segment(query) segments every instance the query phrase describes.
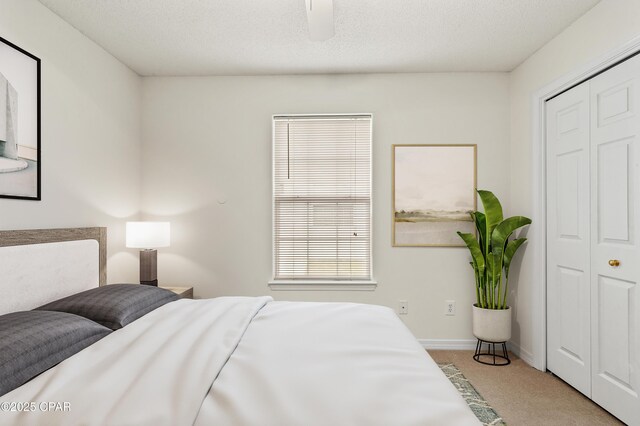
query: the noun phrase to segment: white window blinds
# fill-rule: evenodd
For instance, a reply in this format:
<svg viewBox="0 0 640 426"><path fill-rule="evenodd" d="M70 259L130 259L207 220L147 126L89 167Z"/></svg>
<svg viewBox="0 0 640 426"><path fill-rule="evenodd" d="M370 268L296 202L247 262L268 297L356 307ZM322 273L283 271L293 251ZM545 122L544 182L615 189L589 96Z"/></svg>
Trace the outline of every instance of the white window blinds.
<svg viewBox="0 0 640 426"><path fill-rule="evenodd" d="M350 281L371 279L371 128L372 120L370 115L334 116L274 116L274 148L273 161L274 183L274 280L323 280Z"/></svg>

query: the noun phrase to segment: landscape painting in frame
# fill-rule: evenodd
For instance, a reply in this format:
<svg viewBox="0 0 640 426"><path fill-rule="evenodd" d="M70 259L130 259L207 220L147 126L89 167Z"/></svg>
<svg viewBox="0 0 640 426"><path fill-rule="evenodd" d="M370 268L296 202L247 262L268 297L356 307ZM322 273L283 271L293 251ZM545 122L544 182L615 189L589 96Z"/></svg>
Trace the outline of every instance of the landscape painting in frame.
<svg viewBox="0 0 640 426"><path fill-rule="evenodd" d="M475 233L475 227L469 213L476 209L476 145L394 145L393 152L394 181L393 186L394 219L393 224L393 246L465 246L456 232Z"/></svg>
<svg viewBox="0 0 640 426"><path fill-rule="evenodd" d="M40 60L36 57L6 40L0 37L0 198L10 198L34 200L40 200L40 96Z"/></svg>

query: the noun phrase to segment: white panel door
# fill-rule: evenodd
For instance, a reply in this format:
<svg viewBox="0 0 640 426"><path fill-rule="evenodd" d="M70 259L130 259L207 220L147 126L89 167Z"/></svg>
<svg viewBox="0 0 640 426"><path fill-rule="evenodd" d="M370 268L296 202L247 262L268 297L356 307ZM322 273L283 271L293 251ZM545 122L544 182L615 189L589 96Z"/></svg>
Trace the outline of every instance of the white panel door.
<svg viewBox="0 0 640 426"><path fill-rule="evenodd" d="M589 83L584 83L547 102L546 112L547 116L547 338L547 368L589 397L591 392L590 299L590 285L589 152Z"/></svg>
<svg viewBox="0 0 640 426"><path fill-rule="evenodd" d="M592 332L592 399L625 422L631 425L640 425L640 317L637 312L640 307L640 290L637 285L640 278L640 185L639 178L640 148L638 140L640 133L640 56L637 56L590 80L591 106L591 209L592 232L591 241L592 265L591 270Z"/></svg>

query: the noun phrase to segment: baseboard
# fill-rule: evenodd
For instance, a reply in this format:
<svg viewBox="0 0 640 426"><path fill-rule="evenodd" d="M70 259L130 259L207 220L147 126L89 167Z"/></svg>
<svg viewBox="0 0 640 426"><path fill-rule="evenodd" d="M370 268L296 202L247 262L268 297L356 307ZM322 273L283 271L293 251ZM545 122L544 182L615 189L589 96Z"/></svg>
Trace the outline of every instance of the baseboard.
<svg viewBox="0 0 640 426"><path fill-rule="evenodd" d="M475 350L477 342L477 340L473 339L418 339L418 341L425 349L430 350Z"/></svg>
<svg viewBox="0 0 640 426"><path fill-rule="evenodd" d="M21 145L18 145L18 157L23 158L28 160L37 161L37 149Z"/></svg>
<svg viewBox="0 0 640 426"><path fill-rule="evenodd" d="M531 366L535 366L533 354L523 349L516 343L512 342L508 342L507 344L509 352L510 351L526 363Z"/></svg>

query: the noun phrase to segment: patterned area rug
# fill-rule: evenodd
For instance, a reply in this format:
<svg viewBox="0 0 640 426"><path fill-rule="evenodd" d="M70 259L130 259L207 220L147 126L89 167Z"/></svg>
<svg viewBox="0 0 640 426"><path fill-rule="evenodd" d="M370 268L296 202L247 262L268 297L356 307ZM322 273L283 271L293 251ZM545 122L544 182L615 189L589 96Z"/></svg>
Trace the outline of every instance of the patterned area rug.
<svg viewBox="0 0 640 426"><path fill-rule="evenodd" d="M489 405L454 364L446 363L444 364L438 364L441 369L458 390L461 394L473 412L483 425L490 426L501 426L506 424L493 408Z"/></svg>

